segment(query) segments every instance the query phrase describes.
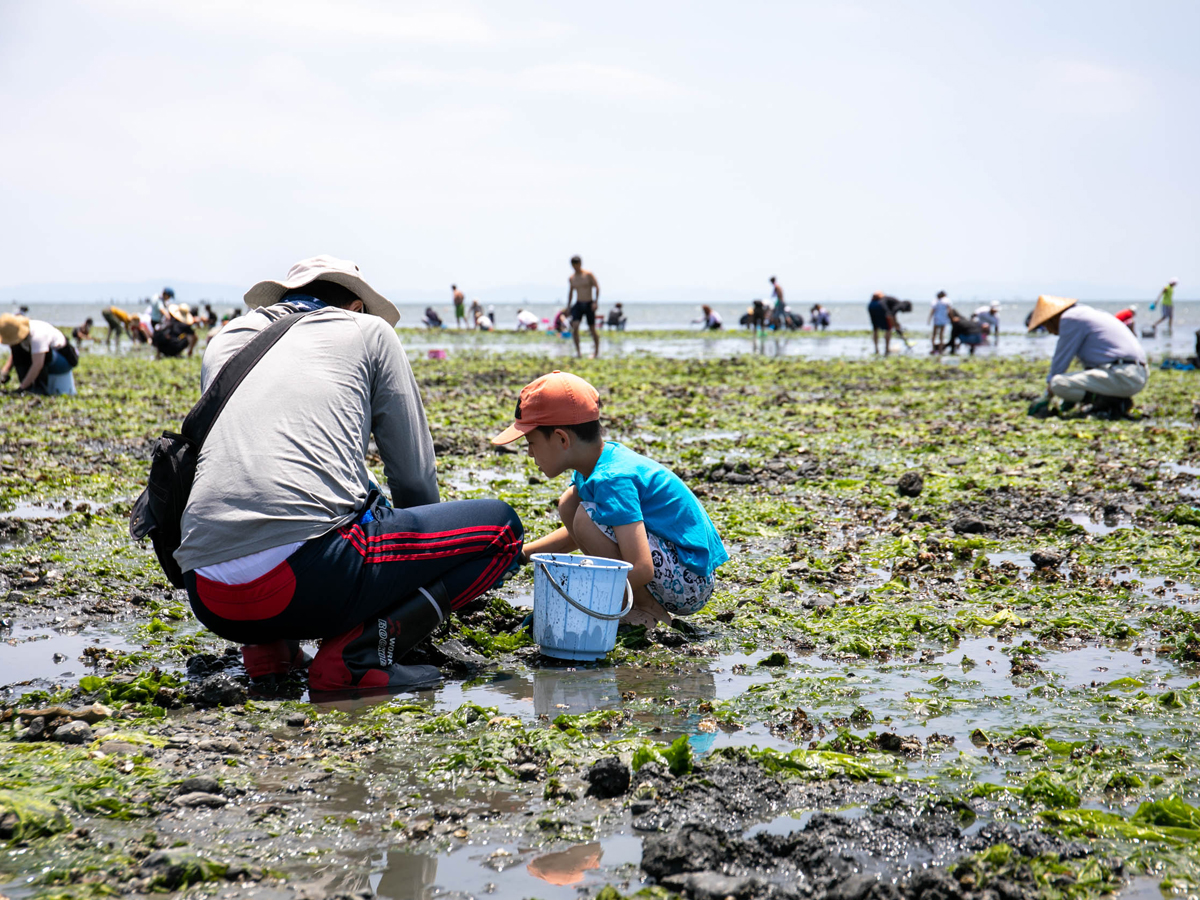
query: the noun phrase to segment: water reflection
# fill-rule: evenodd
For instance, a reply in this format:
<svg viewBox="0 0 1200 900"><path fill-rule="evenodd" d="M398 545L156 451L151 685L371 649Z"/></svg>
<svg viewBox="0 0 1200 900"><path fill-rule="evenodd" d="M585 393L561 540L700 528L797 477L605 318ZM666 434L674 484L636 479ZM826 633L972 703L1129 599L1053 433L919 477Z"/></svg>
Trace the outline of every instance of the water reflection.
<svg viewBox="0 0 1200 900"><path fill-rule="evenodd" d="M373 861L373 865L382 869L370 876L369 883L376 896L390 900L423 900L427 888L435 882L438 869L438 857L400 850L392 850L382 854L382 859Z"/></svg>
<svg viewBox="0 0 1200 900"><path fill-rule="evenodd" d="M550 884L557 885L571 885L583 881L585 871L599 868L603 852L599 841L575 846L563 851L543 855L531 861L527 866L527 871L532 875Z"/></svg>

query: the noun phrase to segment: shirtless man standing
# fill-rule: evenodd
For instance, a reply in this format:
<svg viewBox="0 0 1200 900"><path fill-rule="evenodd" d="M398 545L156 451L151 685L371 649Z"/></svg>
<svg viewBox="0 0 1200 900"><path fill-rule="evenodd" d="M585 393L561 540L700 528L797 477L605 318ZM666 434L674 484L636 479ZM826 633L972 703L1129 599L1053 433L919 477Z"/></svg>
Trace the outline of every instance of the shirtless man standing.
<svg viewBox="0 0 1200 900"><path fill-rule="evenodd" d="M771 276L769 281L772 286L772 290L770 295L774 302L771 314L771 321L775 330L782 330L785 324L785 309L784 294L781 285L777 283L776 276Z"/></svg>
<svg viewBox="0 0 1200 900"><path fill-rule="evenodd" d="M592 336L594 347L592 358L598 358L600 341L595 322L599 293L599 284L592 272L582 269L581 257L573 256L571 261L574 271L569 280L569 289L567 304L570 310L571 330L577 356L581 356L579 329L582 320L586 318ZM573 295L576 299L572 305Z"/></svg>
<svg viewBox="0 0 1200 900"><path fill-rule="evenodd" d="M456 285L452 284L451 288L453 292L453 300L456 318L456 327L461 328L467 324L465 309L465 297L462 291L458 289Z"/></svg>

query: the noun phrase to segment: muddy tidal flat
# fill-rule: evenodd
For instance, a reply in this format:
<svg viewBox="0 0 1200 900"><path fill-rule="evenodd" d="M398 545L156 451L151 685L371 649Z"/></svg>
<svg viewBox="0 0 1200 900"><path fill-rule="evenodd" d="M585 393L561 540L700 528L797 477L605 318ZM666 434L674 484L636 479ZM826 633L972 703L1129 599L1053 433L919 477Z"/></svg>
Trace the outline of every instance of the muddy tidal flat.
<svg viewBox="0 0 1200 900"><path fill-rule="evenodd" d="M549 531L565 478L546 480L523 452L498 452L487 439L510 420L520 386L552 368L570 368L599 387L607 435L674 468L701 498L731 551L710 605L673 627L627 632L602 664L569 666L542 656L521 624L533 599L530 568L448 623L412 656L443 667L446 684L434 692L311 703L301 681L266 695L248 687L236 648L200 629L148 549L127 537L128 508L144 482L151 439L176 426L198 396L199 359L155 362L145 353L83 354L76 398L4 397L0 439L0 897L495 898L921 900L1200 896L1200 438L1196 372L1153 371L1134 420L1028 419L1025 408L1042 390L1046 362L1019 357L844 359L744 355L683 358L639 349L597 361L452 347L446 360L412 354L438 455L442 499L499 497L516 507L532 537Z"/></svg>

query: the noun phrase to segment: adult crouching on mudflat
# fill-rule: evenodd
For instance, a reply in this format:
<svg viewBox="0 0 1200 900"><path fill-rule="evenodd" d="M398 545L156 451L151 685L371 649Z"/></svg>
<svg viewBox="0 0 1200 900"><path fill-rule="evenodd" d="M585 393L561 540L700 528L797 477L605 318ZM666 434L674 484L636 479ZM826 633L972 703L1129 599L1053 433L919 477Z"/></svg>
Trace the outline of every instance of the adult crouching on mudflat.
<svg viewBox="0 0 1200 900"><path fill-rule="evenodd" d="M1148 380L1147 358L1141 344L1125 325L1113 315L1079 303L1074 299L1044 295L1039 297L1026 329L1031 332L1043 326L1058 338L1048 377L1046 395L1029 407L1029 414L1037 416L1052 415L1051 398L1058 397L1060 401L1057 412L1065 413L1079 406L1079 413L1118 418L1125 416L1133 406L1132 397L1145 388ZM1083 371L1066 374L1075 357L1082 363Z"/></svg>
<svg viewBox="0 0 1200 900"><path fill-rule="evenodd" d="M0 370L0 383L8 383L14 368L19 380L18 391L44 395L61 392L50 383L50 376L63 375L70 372L78 362L78 354L61 331L47 322L9 313L0 314L0 342L8 346L11 352ZM65 391L74 394L73 380Z"/></svg>
<svg viewBox="0 0 1200 900"><path fill-rule="evenodd" d="M416 382L393 326L400 316L394 306L366 283L355 263L321 255L295 264L283 281L262 281L244 295L253 312L230 322L209 342L200 378L204 389L239 349L277 318L309 311L263 357L232 394L203 444L192 491L182 520L182 542L176 553L196 617L215 634L240 643L250 676L279 675L306 662L296 641L321 638L322 643L308 674L313 691L371 688L414 689L438 682L437 668L396 663L448 615L493 587L519 558L523 534L520 519L505 502L487 499L439 503L433 446ZM363 456L373 432L394 506L388 504L371 481Z"/></svg>

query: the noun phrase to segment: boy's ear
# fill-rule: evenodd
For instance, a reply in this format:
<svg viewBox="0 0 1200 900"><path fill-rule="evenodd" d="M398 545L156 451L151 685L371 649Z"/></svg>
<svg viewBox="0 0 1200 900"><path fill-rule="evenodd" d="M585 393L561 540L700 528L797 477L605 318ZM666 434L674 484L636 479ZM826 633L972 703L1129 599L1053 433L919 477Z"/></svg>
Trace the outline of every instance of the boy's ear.
<svg viewBox="0 0 1200 900"><path fill-rule="evenodd" d="M573 435L565 429L557 428L554 433L555 437L559 440L561 445L564 450L568 450L571 448Z"/></svg>

